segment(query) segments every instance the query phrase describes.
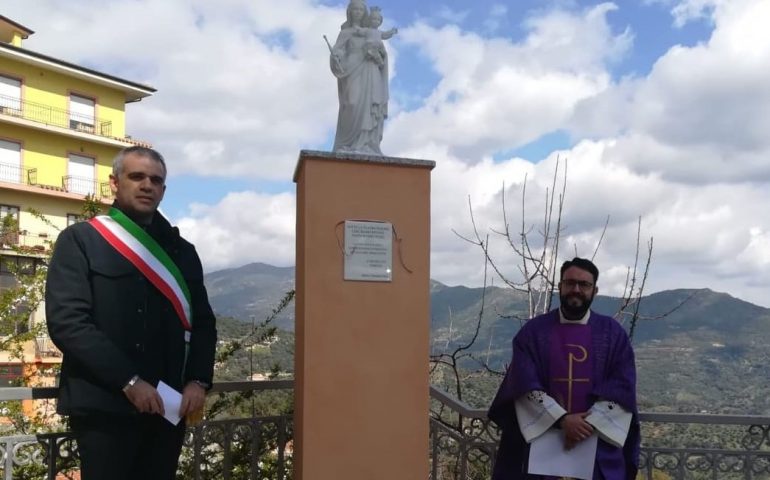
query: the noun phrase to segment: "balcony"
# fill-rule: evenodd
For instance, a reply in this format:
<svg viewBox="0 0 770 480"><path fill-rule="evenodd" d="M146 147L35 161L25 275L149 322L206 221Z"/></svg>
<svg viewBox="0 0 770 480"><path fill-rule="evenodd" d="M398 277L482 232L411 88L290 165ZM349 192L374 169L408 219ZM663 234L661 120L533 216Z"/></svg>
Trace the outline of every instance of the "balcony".
<svg viewBox="0 0 770 480"><path fill-rule="evenodd" d="M92 178L75 176L70 175L62 176L60 185L49 185L38 182L36 168L25 168L10 164L0 163L0 183L7 183L24 186L34 187L32 191L36 191L36 193L71 194L78 196L84 196L90 194L103 201L111 201L112 197L112 193L108 182L100 182Z"/></svg>
<svg viewBox="0 0 770 480"><path fill-rule="evenodd" d="M68 175L62 177L62 187L66 192L84 195L91 195L101 199L109 199L113 196L108 182L100 182L92 178Z"/></svg>
<svg viewBox="0 0 770 480"><path fill-rule="evenodd" d="M37 254L44 254L46 250L50 247L50 240L47 234L32 234L25 230L18 231L8 231L0 233L0 249L7 249L14 248L18 250L22 253Z"/></svg>
<svg viewBox="0 0 770 480"><path fill-rule="evenodd" d="M770 479L770 417L725 415L641 413L642 443L640 479L660 478L669 480L710 479ZM189 429L180 462L180 474L196 480L211 479L269 478L282 480L291 478L293 425L291 416L261 414L252 409L252 417L210 420ZM434 480L482 480L490 478L499 436L499 430L486 419L486 409L473 409L435 388L430 388L431 399L428 479ZM68 431L42 434L0 437L0 449L5 455L0 478L11 479L14 471L37 469L40 478L55 480L59 472L77 469L77 448ZM240 392L252 395L272 395L279 391L292 389L292 381L216 383L212 392L226 393ZM0 401L54 398L56 388L0 388Z"/></svg>
<svg viewBox="0 0 770 480"><path fill-rule="evenodd" d="M0 182L5 182L26 185L37 185L37 169L33 168L24 168L16 165L0 163Z"/></svg>
<svg viewBox="0 0 770 480"><path fill-rule="evenodd" d="M35 337L35 354L36 358L43 359L49 359L53 358L57 359L63 356L62 352L55 346L51 339L46 336L40 337Z"/></svg>
<svg viewBox="0 0 770 480"><path fill-rule="evenodd" d="M112 122L101 118L88 116L43 104L28 101L8 96L0 95L0 118L4 118L14 123L18 123L18 120L27 121L44 126L57 128L66 131L86 134L105 139L109 139L110 143L119 142L126 144L145 146L149 146L148 142L144 142L125 137L114 137L112 131Z"/></svg>

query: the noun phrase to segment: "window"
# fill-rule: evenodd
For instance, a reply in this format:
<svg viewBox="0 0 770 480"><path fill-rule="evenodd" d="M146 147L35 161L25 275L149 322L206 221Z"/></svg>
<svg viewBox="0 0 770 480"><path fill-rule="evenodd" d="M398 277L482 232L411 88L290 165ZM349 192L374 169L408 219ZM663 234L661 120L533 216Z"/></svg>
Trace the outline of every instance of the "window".
<svg viewBox="0 0 770 480"><path fill-rule="evenodd" d="M0 75L0 113L12 115L21 115L21 80Z"/></svg>
<svg viewBox="0 0 770 480"><path fill-rule="evenodd" d="M68 164L68 174L66 184L66 188L68 192L78 193L83 195L90 194L94 194L95 190L94 165L94 159L80 155L70 154Z"/></svg>
<svg viewBox="0 0 770 480"><path fill-rule="evenodd" d="M13 217L18 225L20 210L18 206L4 205L0 205L0 219L4 218L9 215Z"/></svg>
<svg viewBox="0 0 770 480"><path fill-rule="evenodd" d="M19 275L29 275L34 274L38 266L43 264L42 259L28 257L8 255L4 255L0 257L0 292L18 287L19 283L17 279ZM8 311L11 319L5 319L0 326L0 336L24 333L29 332L32 311L29 302L22 302L16 305Z"/></svg>
<svg viewBox="0 0 770 480"><path fill-rule="evenodd" d="M88 132L89 133L94 133L95 113L95 102L93 99L72 94L70 96L70 128L75 130Z"/></svg>
<svg viewBox="0 0 770 480"><path fill-rule="evenodd" d="M0 258L0 274L6 275L30 275L35 273L38 267L44 263L42 259L34 257L11 255L2 255Z"/></svg>
<svg viewBox="0 0 770 480"><path fill-rule="evenodd" d="M17 245L19 236L19 207L7 205L0 205L0 247L6 246Z"/></svg>
<svg viewBox="0 0 770 480"><path fill-rule="evenodd" d="M21 161L21 144L14 142L4 140L0 140L0 182L21 183L22 174Z"/></svg>
<svg viewBox="0 0 770 480"><path fill-rule="evenodd" d="M4 364L0 366L0 387L6 387L19 386L19 382L23 377L23 366L20 364Z"/></svg>

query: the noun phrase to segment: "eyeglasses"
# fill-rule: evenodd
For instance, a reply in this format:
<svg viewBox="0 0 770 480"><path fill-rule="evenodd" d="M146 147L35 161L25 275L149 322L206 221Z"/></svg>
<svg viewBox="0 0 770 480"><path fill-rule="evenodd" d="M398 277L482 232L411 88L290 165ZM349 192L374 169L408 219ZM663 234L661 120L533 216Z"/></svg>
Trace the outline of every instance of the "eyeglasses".
<svg viewBox="0 0 770 480"><path fill-rule="evenodd" d="M560 281L564 289L574 289L575 286L578 286L582 290L587 291L593 288L594 284L590 282L586 281L570 279Z"/></svg>

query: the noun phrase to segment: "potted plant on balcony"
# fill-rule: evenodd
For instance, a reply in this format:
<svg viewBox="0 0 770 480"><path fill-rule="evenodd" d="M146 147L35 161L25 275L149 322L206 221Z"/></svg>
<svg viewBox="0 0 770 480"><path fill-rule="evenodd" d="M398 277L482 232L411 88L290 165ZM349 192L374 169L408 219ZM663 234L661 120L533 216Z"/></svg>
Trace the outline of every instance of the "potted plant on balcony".
<svg viewBox="0 0 770 480"><path fill-rule="evenodd" d="M18 244L19 227L18 222L14 215L9 213L4 217L0 223L0 245L4 246L13 246Z"/></svg>

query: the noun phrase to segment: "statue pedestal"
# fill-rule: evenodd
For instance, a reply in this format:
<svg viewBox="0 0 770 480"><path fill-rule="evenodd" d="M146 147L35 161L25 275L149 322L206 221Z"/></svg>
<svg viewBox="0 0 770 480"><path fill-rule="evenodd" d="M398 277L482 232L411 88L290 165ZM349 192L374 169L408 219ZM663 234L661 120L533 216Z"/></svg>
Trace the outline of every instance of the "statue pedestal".
<svg viewBox="0 0 770 480"><path fill-rule="evenodd" d="M435 162L364 155L301 151L296 171L297 206L295 396L295 480L424 480L428 476L429 390L429 356L430 174ZM392 239L392 279L388 281L344 281L345 220L365 220L390 222L400 241Z"/></svg>

